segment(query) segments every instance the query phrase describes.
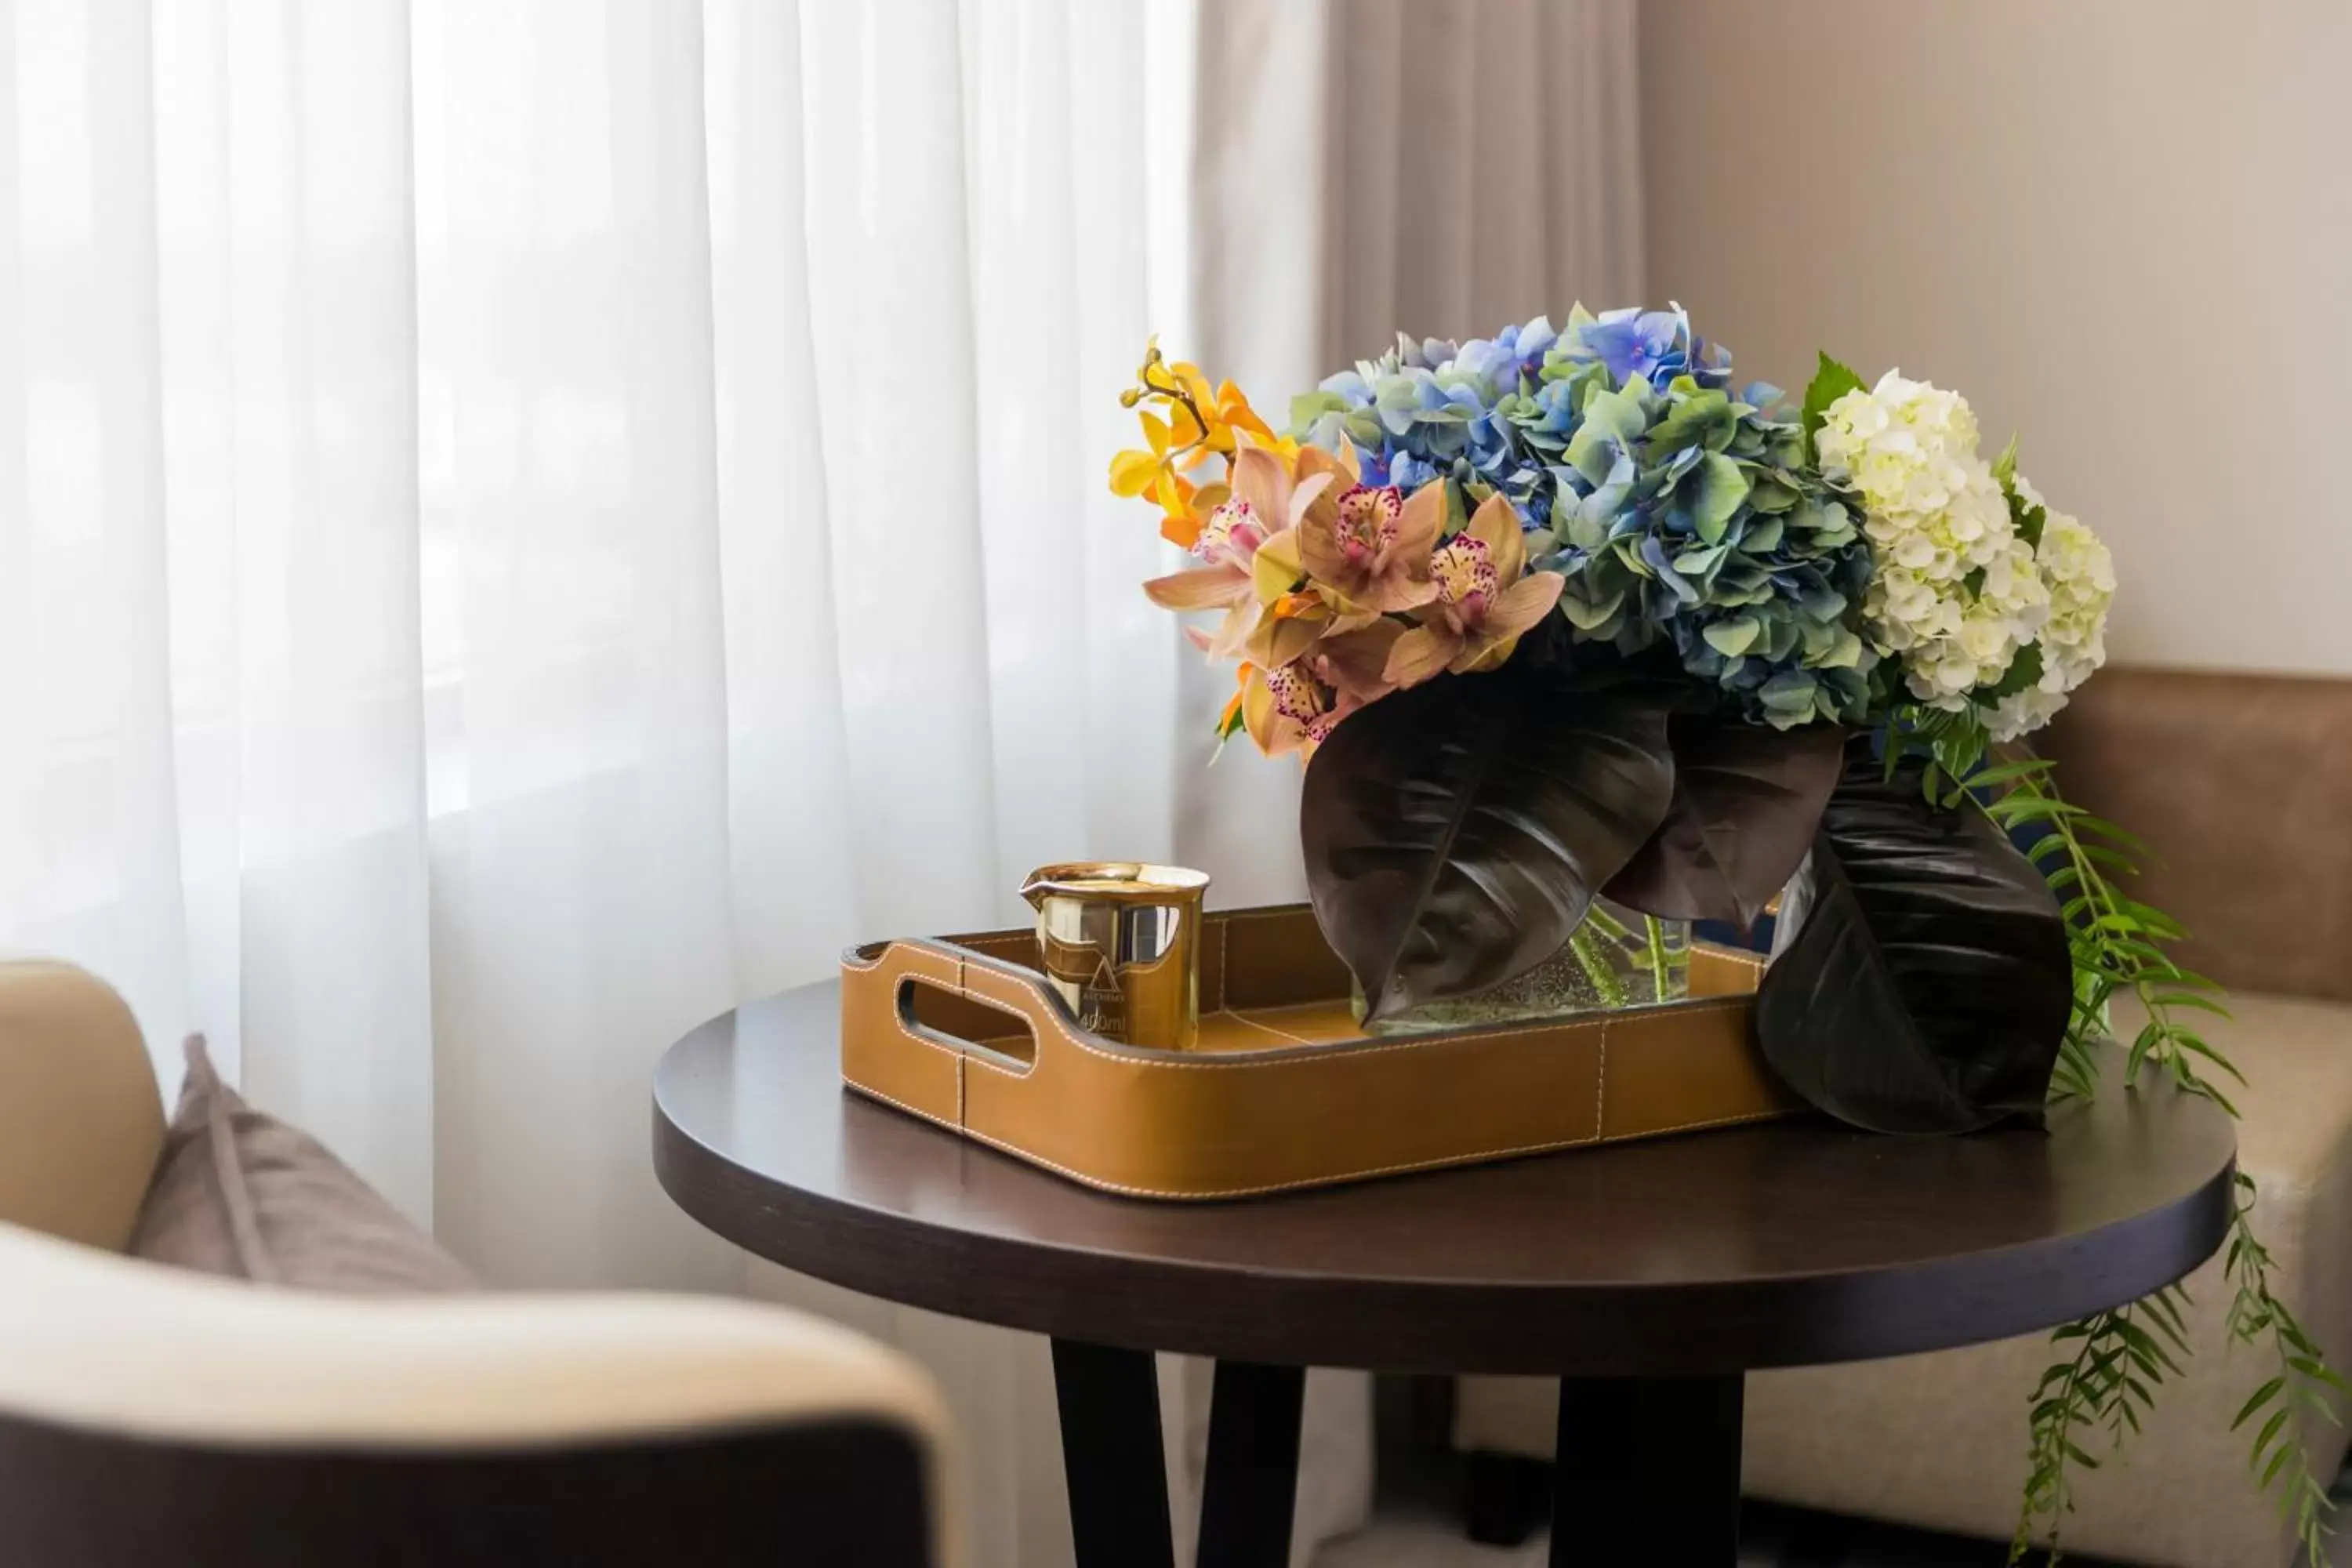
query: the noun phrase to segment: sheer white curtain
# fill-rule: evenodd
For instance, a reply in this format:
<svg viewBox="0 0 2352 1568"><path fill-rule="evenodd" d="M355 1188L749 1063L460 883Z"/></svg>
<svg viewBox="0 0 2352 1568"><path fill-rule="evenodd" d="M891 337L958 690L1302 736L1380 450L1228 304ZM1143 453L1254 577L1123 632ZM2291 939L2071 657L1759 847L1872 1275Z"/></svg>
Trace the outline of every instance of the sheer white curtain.
<svg viewBox="0 0 2352 1568"><path fill-rule="evenodd" d="M1101 489L1127 418L1115 402L1151 324L1144 173L1153 163L1141 11L1062 0L782 5L753 0L467 5L458 0L11 0L0 19L0 937L80 957L129 994L161 1050L198 1026L251 1093L308 1122L496 1278L522 1280L723 1279L729 1267L655 1193L643 1156L646 1072L667 1038L740 997L823 973L853 936L1013 917L1019 873L1060 855L1171 852L1177 722L1172 628L1134 589L1160 563L1151 522Z"/></svg>
<svg viewBox="0 0 2352 1568"><path fill-rule="evenodd" d="M0 26L0 942L72 955L131 999L172 1081L178 1037L198 1027L253 1098L309 1125L494 1280L740 1288L743 1263L661 1198L646 1160L646 1075L667 1040L740 998L824 974L853 938L1016 919L1019 874L1050 858L1173 853L1180 716L1175 630L1135 586L1164 566L1150 518L1102 489L1130 419L1116 405L1151 325L1182 302L1188 79L1146 59L1173 12L1078 0L709 1L3 0ZM827 1304L914 1348L940 1371L970 1436L983 1563L1049 1563L1066 1551L1049 1388L1035 1343L831 1295L762 1271L758 1287ZM1273 816L1219 841L1234 868L1296 860L1291 822Z"/></svg>
<svg viewBox="0 0 2352 1568"><path fill-rule="evenodd" d="M1202 724L1223 693L1134 586L1165 566L1150 516L1104 492L1106 458L1129 437L1117 397L1153 326L1249 384L1270 412L1358 342L1355 318L1467 330L1405 285L1437 237L1423 211L1505 142L1557 176L1462 265L1508 283L1444 298L1502 319L1630 287L1559 260L1628 188L1624 59L1562 18L1631 14L1627 0L1491 0L1478 6L1169 0L0 0L0 942L71 955L124 990L174 1082L176 1039L196 1027L253 1098L308 1125L494 1280L741 1288L741 1259L666 1204L646 1158L646 1075L667 1040L739 999L824 974L853 938L1018 919L1011 890L1031 864L1076 855L1180 856L1212 871L1229 901L1296 894L1295 770L1237 753L1208 775ZM1051 1563L1066 1552L1049 1388L1037 1343L852 1300L757 1270L756 1288L821 1303L914 1348L940 1371L971 1436L983 1563ZM1301 1540L1361 1509L1369 1452L1360 1387L1320 1381ZM1200 1378L1171 1370L1177 1454L1198 1443ZM1505 78L1473 69L1472 47L1511 56Z"/></svg>

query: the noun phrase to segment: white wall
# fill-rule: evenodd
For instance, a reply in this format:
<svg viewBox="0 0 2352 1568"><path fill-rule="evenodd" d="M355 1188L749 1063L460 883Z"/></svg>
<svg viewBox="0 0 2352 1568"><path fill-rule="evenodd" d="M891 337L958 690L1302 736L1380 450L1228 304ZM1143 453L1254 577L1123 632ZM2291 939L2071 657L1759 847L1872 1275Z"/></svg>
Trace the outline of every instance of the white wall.
<svg viewBox="0 0 2352 1568"><path fill-rule="evenodd" d="M1872 376L1890 364L1969 395L1993 446L2021 431L2025 469L2058 506L2079 514L2115 545L2123 583L2110 648L2122 660L2352 673L2352 180L2344 163L2352 142L2352 5L2344 0L1654 0L1643 8L1642 66L1649 296L1679 298L1750 372L1801 389L1818 345Z"/></svg>

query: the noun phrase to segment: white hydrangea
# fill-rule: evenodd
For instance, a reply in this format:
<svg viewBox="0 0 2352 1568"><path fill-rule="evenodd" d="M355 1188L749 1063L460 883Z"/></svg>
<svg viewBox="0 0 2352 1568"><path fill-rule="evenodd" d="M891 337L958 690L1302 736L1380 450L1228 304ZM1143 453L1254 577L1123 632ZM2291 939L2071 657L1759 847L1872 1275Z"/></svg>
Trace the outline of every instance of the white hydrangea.
<svg viewBox="0 0 2352 1568"><path fill-rule="evenodd" d="M2068 701L2066 694L2049 691L2038 684L2000 698L1982 713L1987 732L1996 742L2014 740L2044 727Z"/></svg>
<svg viewBox="0 0 2352 1568"><path fill-rule="evenodd" d="M1958 710L1976 688L1997 682L2022 646L2032 641L2050 614L2050 600L2031 547L2016 537L2005 496L1979 449L1979 429L1971 409L1960 395L1890 372L1873 389L1851 391L1828 406L1815 448L1824 476L1854 490L1864 507L1864 531L1873 544L1874 577L1864 605L1866 629L1880 653L1899 655L1911 694L1931 706Z"/></svg>
<svg viewBox="0 0 2352 1568"><path fill-rule="evenodd" d="M2057 689L2070 692L2105 663L2105 628L2116 585L2111 552L2092 531L2073 516L2050 510L2037 554L2037 566L2051 600L2051 613L2041 637L2046 679L2055 676L2062 683Z"/></svg>
<svg viewBox="0 0 2352 1568"><path fill-rule="evenodd" d="M2104 634L2116 587L2112 553L2092 531L2074 516L2051 510L2041 495L2021 474L2013 480L2021 497L2044 510L2045 521L2034 563L2050 602L2049 616L2038 637L2043 672L2034 686L2000 700L1987 713L1987 729L1996 741L2011 740L2044 726L2065 704L2069 695L2105 662Z"/></svg>

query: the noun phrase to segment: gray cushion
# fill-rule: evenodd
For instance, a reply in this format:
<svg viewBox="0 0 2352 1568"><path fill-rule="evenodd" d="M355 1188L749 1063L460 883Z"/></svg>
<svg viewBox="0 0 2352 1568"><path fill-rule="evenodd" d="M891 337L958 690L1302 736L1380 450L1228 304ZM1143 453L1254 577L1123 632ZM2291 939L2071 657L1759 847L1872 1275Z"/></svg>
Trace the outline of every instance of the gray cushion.
<svg viewBox="0 0 2352 1568"><path fill-rule="evenodd" d="M131 1256L191 1269L277 1285L356 1294L399 1294L457 1291L478 1288L470 1274L311 1136L248 1105L214 1072L201 1036L191 1036L185 1045L186 1072L178 1105L129 1246Z"/></svg>

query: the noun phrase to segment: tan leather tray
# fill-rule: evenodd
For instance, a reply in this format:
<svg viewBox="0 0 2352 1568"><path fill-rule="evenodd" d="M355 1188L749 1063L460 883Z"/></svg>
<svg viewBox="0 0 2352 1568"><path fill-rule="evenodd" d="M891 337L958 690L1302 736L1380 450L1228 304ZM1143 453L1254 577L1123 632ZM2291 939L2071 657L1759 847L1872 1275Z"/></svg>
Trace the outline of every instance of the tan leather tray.
<svg viewBox="0 0 2352 1568"><path fill-rule="evenodd" d="M1760 1120L1801 1109L1771 1076L1749 1038L1750 998L1761 963L1751 955L1701 946L1691 956L1692 999L1551 1023L1367 1039L1349 1013L1349 977L1304 905L1208 913L1202 940L1201 1047L1184 1052L1129 1047L1080 1029L1030 964L1036 948L1031 929L867 944L844 955L841 1070L850 1088L1089 1186L1159 1200L1232 1198Z"/></svg>

